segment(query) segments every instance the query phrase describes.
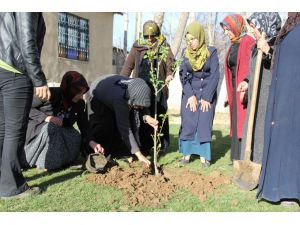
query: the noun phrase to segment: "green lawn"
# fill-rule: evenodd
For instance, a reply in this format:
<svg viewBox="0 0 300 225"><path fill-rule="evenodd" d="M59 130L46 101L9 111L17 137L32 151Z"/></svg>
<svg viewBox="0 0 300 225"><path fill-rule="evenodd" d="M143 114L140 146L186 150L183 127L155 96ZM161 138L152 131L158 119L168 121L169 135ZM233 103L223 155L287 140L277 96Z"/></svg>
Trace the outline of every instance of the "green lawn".
<svg viewBox="0 0 300 225"><path fill-rule="evenodd" d="M96 211L176 211L228 212L243 211L241 212L259 211L267 212L270 211L294 211L299 210L299 207L286 207L279 205L275 205L262 201L258 202L255 197L256 190L250 192L241 190L232 184L220 186L224 191L220 194L208 196L205 201L201 201L191 193L184 189L180 189L175 193L171 199L160 207L155 207L139 205L132 207L128 206L122 197L122 191L112 187L93 184L87 181L89 174L74 170L68 169L56 172L42 173L38 173L34 168L24 173L30 185L37 185L41 187L43 191L41 195L27 199L6 201L0 200L0 211L7 212L50 211L63 211L68 212L73 211L77 212ZM207 169L201 168L199 159L195 159L186 167L192 170L208 175L212 172L217 170L229 177L232 176L232 168L229 164L229 154L230 140L228 134L228 125L220 123L215 123L213 132L212 153L212 166ZM172 143L167 153L160 157L159 163L167 167L177 168L176 167L181 156L178 152L177 142L179 125L172 124L170 130Z"/></svg>

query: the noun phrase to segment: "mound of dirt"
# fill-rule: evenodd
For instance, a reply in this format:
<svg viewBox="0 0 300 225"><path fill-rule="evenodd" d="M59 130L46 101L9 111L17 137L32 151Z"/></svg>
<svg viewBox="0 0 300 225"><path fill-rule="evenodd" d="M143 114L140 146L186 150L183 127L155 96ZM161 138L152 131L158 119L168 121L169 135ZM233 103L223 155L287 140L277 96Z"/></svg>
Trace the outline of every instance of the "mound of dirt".
<svg viewBox="0 0 300 225"><path fill-rule="evenodd" d="M150 169L143 167L137 162L131 163L127 169L119 166L114 166L106 174L91 174L87 177L88 181L101 185L106 185L115 187L121 189L125 198L131 206L142 205L160 206L169 199L170 199L177 189L184 188L190 191L201 200L205 200L208 195L219 193L218 187L223 184L229 184L232 180L218 171L212 172L210 175L206 176L202 174L191 171L185 168L165 168L161 169L161 175L157 176L153 175Z"/></svg>

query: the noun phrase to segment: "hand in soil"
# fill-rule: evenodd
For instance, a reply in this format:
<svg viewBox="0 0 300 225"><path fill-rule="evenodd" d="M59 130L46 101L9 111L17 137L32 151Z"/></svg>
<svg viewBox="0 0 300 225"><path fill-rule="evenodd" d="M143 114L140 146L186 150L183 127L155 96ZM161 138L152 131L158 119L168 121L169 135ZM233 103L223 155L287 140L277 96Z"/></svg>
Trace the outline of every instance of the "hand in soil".
<svg viewBox="0 0 300 225"><path fill-rule="evenodd" d="M89 146L93 149L95 153L99 153L104 154L104 148L98 143L92 140L89 142Z"/></svg>
<svg viewBox="0 0 300 225"><path fill-rule="evenodd" d="M134 154L137 156L138 160L145 164L148 168L150 167L151 163L140 151L139 151Z"/></svg>

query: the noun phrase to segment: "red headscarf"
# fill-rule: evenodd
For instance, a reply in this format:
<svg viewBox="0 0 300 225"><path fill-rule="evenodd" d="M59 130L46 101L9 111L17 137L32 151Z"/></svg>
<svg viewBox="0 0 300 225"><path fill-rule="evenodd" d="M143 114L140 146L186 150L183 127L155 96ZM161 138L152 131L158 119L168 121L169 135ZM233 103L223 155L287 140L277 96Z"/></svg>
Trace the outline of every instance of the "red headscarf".
<svg viewBox="0 0 300 225"><path fill-rule="evenodd" d="M231 41L234 42L238 42L240 38L246 34L245 32L246 30L245 22L243 18L240 14L233 14L226 16L220 24L224 30L224 26L234 34L236 38L233 40Z"/></svg>
<svg viewBox="0 0 300 225"><path fill-rule="evenodd" d="M89 89L89 87L86 80L83 75L75 71L69 71L64 74L60 87L62 94L62 100L65 111L71 104L72 102L72 100L76 95L80 93L85 89L85 94Z"/></svg>

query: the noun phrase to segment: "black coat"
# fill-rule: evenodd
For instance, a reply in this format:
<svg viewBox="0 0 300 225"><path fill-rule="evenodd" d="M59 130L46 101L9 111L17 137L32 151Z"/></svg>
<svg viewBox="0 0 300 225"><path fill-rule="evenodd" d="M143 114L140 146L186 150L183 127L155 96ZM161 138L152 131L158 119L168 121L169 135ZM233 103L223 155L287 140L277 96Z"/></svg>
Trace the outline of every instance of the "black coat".
<svg viewBox="0 0 300 225"><path fill-rule="evenodd" d="M300 23L298 23L276 47L275 54L271 85L268 100L265 124L264 146L263 155L262 170L259 182L258 195L258 199L262 198L276 203L282 199L300 199L300 137L300 83Z"/></svg>
<svg viewBox="0 0 300 225"><path fill-rule="evenodd" d="M109 129L117 129L122 140L128 149L133 154L140 150L139 138L136 123L132 122L134 110L131 109L128 104L128 100L126 96L126 89L117 83L121 80L127 80L131 78L118 75L102 75L92 83L90 88L90 92L93 97L91 102L96 101L99 105L103 104L107 108L106 113L109 113L113 115L114 121L108 123L106 128L103 126L101 127L98 126L97 115L101 114L100 112L96 112L96 110L100 110L104 107L92 108L94 115L90 119L90 124L93 124L93 127L98 127L97 129L90 128L89 132L91 132L89 139L97 141L97 133L102 133ZM145 109L141 110L141 114L149 114L149 110ZM116 128L112 127L116 125Z"/></svg>
<svg viewBox="0 0 300 225"><path fill-rule="evenodd" d="M271 73L270 68L271 60L268 56L264 56L262 60L261 70L256 103L256 111L254 119L253 129L252 144L252 160L257 163L261 164L262 160L263 153L264 137L264 125L268 98L271 81ZM252 51L252 55L250 63L250 73L248 77L249 82L248 91L248 105L252 104L251 103L251 99L256 62L258 52L256 46L254 46ZM247 108L247 113L245 121L243 130L243 134L241 146L241 159L244 159L246 146L247 136L248 121L249 119L250 107Z"/></svg>
<svg viewBox="0 0 300 225"><path fill-rule="evenodd" d="M209 46L210 56L206 61L203 67L200 71L193 71L191 66L187 58L184 58L184 60L180 67L180 71L179 74L183 89L182 93L181 106L181 115L182 121L180 133L180 139L185 140L193 140L196 133L197 132L199 142L206 142L211 141L212 127L215 110L217 95L216 91L219 79L219 61L216 48ZM192 112L189 107L185 108L189 97L193 96L195 95L198 101L197 112ZM200 105L199 101L202 99L211 103L211 108L206 112L202 112L200 109Z"/></svg>
<svg viewBox="0 0 300 225"><path fill-rule="evenodd" d="M61 109L61 103L62 99L61 95L61 91L59 87L50 87L51 96L50 100L43 100L35 96L33 98L32 107L30 111L29 117L29 121L26 136L26 145L32 140L39 134L42 127L45 123L46 116L57 116ZM84 101L80 99L80 101L71 105L71 108L68 114L68 118L63 118L63 127L72 127L76 121L81 133L83 142L87 134L88 124L86 106Z"/></svg>
<svg viewBox="0 0 300 225"><path fill-rule="evenodd" d="M40 57L43 44L44 34L45 36L46 29L42 13L10 12L1 12L0 15L0 59L24 74L30 77L32 82L35 87L43 86L47 84L45 76L42 70L42 67L40 61Z"/></svg>

